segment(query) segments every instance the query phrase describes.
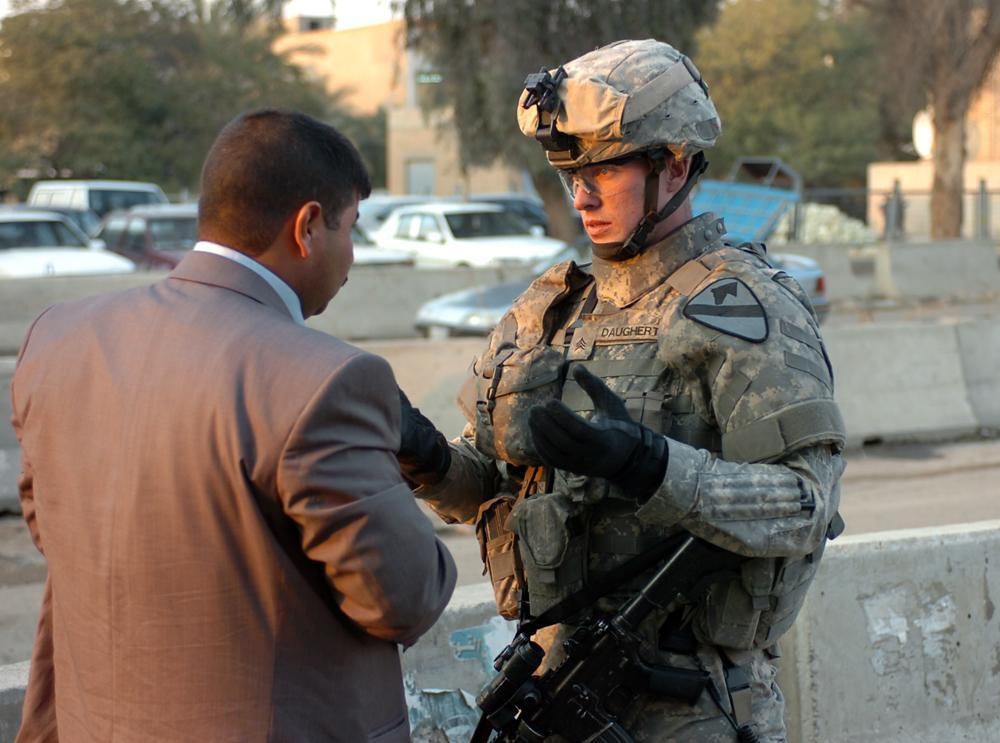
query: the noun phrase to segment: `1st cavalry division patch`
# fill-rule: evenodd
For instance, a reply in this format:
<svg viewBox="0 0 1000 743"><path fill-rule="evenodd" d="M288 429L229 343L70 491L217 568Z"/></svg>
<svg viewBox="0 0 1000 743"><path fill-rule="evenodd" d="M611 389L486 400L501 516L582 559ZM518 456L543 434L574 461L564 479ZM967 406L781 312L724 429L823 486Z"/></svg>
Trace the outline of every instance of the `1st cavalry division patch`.
<svg viewBox="0 0 1000 743"><path fill-rule="evenodd" d="M743 281L733 278L726 278L715 281L689 300L683 312L684 316L703 325L752 342L762 342L768 337L768 326L765 311L755 294Z"/></svg>

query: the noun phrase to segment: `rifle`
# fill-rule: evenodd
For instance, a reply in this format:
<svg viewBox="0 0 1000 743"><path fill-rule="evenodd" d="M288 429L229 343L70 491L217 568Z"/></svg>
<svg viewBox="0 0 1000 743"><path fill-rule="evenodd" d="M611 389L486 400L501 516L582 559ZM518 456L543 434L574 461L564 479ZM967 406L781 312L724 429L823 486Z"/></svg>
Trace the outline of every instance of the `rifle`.
<svg viewBox="0 0 1000 743"><path fill-rule="evenodd" d="M714 558L704 550L719 551L689 535L636 595L611 616L580 627L565 643L565 658L558 666L534 677L544 655L543 649L529 639L529 633L519 633L493 663L499 674L483 688L476 700L483 714L470 743L485 743L491 739L496 743L539 743L552 735L587 743L632 743L632 739L610 710L646 691L694 704L710 682L710 674L699 670L650 665L639 659L639 624L655 609L665 608L680 591L672 573L683 555L686 563Z"/></svg>

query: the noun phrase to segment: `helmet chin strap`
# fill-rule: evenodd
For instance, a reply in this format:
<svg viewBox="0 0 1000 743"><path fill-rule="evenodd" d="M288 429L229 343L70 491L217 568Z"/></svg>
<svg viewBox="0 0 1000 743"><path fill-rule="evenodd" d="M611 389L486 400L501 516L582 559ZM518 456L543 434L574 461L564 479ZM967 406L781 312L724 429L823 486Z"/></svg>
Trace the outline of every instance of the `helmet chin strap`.
<svg viewBox="0 0 1000 743"><path fill-rule="evenodd" d="M634 230L624 242L595 244L592 251L601 259L615 261L625 261L645 251L648 237L657 224L669 217L683 203L698 180L707 168L708 162L703 152L698 152L693 158L685 183L660 210L656 211L658 199L660 175L665 168L664 156L650 157L651 169L645 183L644 215Z"/></svg>

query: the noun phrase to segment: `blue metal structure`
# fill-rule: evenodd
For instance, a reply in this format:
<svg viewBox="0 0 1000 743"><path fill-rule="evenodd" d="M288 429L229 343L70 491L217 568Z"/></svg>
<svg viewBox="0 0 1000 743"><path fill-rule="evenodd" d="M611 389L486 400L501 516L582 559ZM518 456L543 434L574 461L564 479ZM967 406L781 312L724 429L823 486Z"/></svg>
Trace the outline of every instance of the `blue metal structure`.
<svg viewBox="0 0 1000 743"><path fill-rule="evenodd" d="M735 239L750 241L764 241L768 239L784 214L793 209L800 199L797 191L761 185L711 180L703 180L692 198L693 213L713 212L724 218L728 234Z"/></svg>

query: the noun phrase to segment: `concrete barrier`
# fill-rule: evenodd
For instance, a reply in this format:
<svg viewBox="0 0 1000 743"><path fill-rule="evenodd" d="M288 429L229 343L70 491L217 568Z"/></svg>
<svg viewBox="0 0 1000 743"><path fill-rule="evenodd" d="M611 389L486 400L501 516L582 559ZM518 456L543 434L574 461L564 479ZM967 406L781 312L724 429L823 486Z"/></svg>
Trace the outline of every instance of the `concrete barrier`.
<svg viewBox="0 0 1000 743"><path fill-rule="evenodd" d="M857 447L868 441L946 440L1000 429L1000 326L989 319L919 323L892 323L830 328L823 331L835 370L837 398L847 423L849 447ZM464 421L454 401L472 357L484 348L482 339L455 339L447 341L404 341L361 344L390 360L401 386L418 406L450 437L460 434Z"/></svg>
<svg viewBox="0 0 1000 743"><path fill-rule="evenodd" d="M983 393L972 399L967 386L963 352L978 353L975 349L961 346L957 329L969 323L942 322L938 323L900 323L830 328L824 332L835 374L836 396L844 416L851 446L874 440L913 440L965 436L976 432L982 427L975 404L988 405L988 388L1000 395L1000 375L991 380L977 376ZM1000 353L999 335L996 351Z"/></svg>
<svg viewBox="0 0 1000 743"><path fill-rule="evenodd" d="M880 243L865 245L831 244L791 244L774 247L774 251L796 253L813 258L822 266L826 275L827 297L832 302L853 302L882 299L902 301L920 301L934 299L960 299L964 301L1000 296L1000 262L995 244L990 242L963 240L951 241Z"/></svg>
<svg viewBox="0 0 1000 743"><path fill-rule="evenodd" d="M11 743L14 739L20 723L21 713L28 676L30 661L0 667L0 743Z"/></svg>
<svg viewBox="0 0 1000 743"><path fill-rule="evenodd" d="M857 246L846 244L789 244L769 247L769 252L781 253L786 252L807 256L818 262L824 271L827 297L830 302L835 303L846 300L855 300L876 295L874 273L870 260L864 255L857 253Z"/></svg>
<svg viewBox="0 0 1000 743"><path fill-rule="evenodd" d="M1000 265L995 244L988 242L954 240L950 241L892 243L890 249L890 274L897 293L891 296L913 299L971 298L985 296L1000 296Z"/></svg>
<svg viewBox="0 0 1000 743"><path fill-rule="evenodd" d="M405 266L365 266L352 268L349 281L325 313L308 321L311 326L345 339L415 337L413 322L417 310L423 303L446 293L477 285L503 282L527 276L531 272L526 267L433 269L417 269ZM163 277L163 272L143 272L134 274L115 276L52 277L33 279L0 279L0 355L12 355L16 353L31 322L43 309L54 303L148 284Z"/></svg>
<svg viewBox="0 0 1000 743"><path fill-rule="evenodd" d="M892 323L826 328L825 335L836 375L836 395L847 425L849 447L870 443L946 439L1000 431L1000 324L989 318L974 320L949 320L933 323ZM465 422L454 400L472 359L484 346L483 338L470 338L441 341L407 340L361 342L362 346L390 360L400 385L415 403L449 438L459 435ZM0 423L0 510L18 511L15 482L19 466L19 451L11 428ZM0 421L10 420L9 382L14 360L0 357Z"/></svg>
<svg viewBox="0 0 1000 743"><path fill-rule="evenodd" d="M842 537L829 545L822 566L798 621L782 641L780 683L786 695L786 719L791 743L826 741L873 743L1000 740L1000 718L994 713L1000 693L1000 621L995 602L1000 595L1000 571L994 558L1000 549L1000 520L973 524ZM418 643L403 654L404 677L415 742L466 741L477 718L474 696L491 675L491 660L513 635L513 624L496 616L490 587L484 583L459 588L441 620ZM28 663L0 668L0 741L11 740L18 723Z"/></svg>
<svg viewBox="0 0 1000 743"><path fill-rule="evenodd" d="M827 295L832 302L863 302L878 299L913 301L935 298L971 299L1000 296L1000 268L994 243L971 241L943 241L930 243L884 243L868 245L781 245L774 252L793 252L816 258L827 274ZM445 293L484 283L496 283L529 275L526 268L416 270L411 267L389 266L356 266L340 295L323 315L309 320L312 326L346 339L374 339L414 337L412 322L417 308L426 301ZM162 277L162 273L144 272L122 276L51 277L38 279L0 279L0 355L15 353L32 319L51 303L147 284Z"/></svg>
<svg viewBox="0 0 1000 743"><path fill-rule="evenodd" d="M962 323L955 326L963 369L964 381L967 390L971 408L975 411L978 423L983 427L995 431L1000 430L1000 324L995 317Z"/></svg>
<svg viewBox="0 0 1000 743"><path fill-rule="evenodd" d="M995 603L1000 595L1000 569L995 558L1000 550L1000 521L845 537L831 544L799 620L783 643L782 671L790 699L788 720L790 740L872 742L1000 741L1000 718L996 713L1000 690L1000 622Z"/></svg>

